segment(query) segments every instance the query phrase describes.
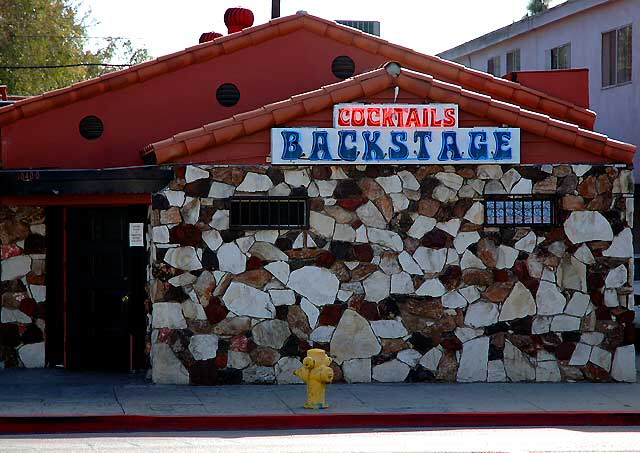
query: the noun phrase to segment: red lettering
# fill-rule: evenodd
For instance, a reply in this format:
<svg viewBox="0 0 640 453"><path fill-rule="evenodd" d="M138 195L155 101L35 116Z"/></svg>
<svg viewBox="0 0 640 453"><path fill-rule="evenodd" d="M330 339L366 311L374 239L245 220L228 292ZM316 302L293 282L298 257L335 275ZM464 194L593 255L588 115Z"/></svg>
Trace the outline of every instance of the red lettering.
<svg viewBox="0 0 640 453"><path fill-rule="evenodd" d="M376 108L370 108L372 109L367 109L367 125L370 126L380 126L380 109Z"/></svg>
<svg viewBox="0 0 640 453"><path fill-rule="evenodd" d="M383 112L382 127L395 127L393 115L394 113L394 109L388 108L382 108Z"/></svg>
<svg viewBox="0 0 640 453"><path fill-rule="evenodd" d="M406 127L420 127L420 121L417 110L416 108L411 108L410 107L408 116L406 122Z"/></svg>
<svg viewBox="0 0 640 453"><path fill-rule="evenodd" d="M429 127L429 109L427 108L423 108L422 111L422 120L421 127Z"/></svg>
<svg viewBox="0 0 640 453"><path fill-rule="evenodd" d="M362 108L355 108L352 110L351 117L351 122L352 126L364 126L365 124L365 120L364 109Z"/></svg>
<svg viewBox="0 0 640 453"><path fill-rule="evenodd" d="M456 110L452 108L448 108L444 110L444 116L445 118L442 124L444 128L445 127L454 127L456 124L455 111Z"/></svg>
<svg viewBox="0 0 640 453"><path fill-rule="evenodd" d="M439 121L437 118L437 110L435 109L430 109L431 111L431 124L430 122L431 127L442 127L442 123L440 119Z"/></svg>
<svg viewBox="0 0 640 453"><path fill-rule="evenodd" d="M402 108L394 108L394 111L397 115L397 127L405 127L404 122L404 109Z"/></svg>
<svg viewBox="0 0 640 453"><path fill-rule="evenodd" d="M350 110L348 109L339 109L338 116L338 125L341 126L349 126L350 124Z"/></svg>

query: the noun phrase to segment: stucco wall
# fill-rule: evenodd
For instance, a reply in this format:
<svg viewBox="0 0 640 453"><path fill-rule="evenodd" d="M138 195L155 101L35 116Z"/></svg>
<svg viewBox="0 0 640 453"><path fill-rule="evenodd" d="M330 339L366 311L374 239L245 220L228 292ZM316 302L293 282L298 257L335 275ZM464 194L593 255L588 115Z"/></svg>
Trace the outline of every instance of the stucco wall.
<svg viewBox="0 0 640 453"><path fill-rule="evenodd" d="M349 382L454 381L635 381L635 357L633 343L632 252L630 228L633 211L632 184L629 167L580 165L508 166L479 166L239 167L179 167L171 185L153 197L151 228L152 373L155 383L296 383L292 373L309 347L325 348L334 359L335 379ZM246 231L229 229L229 196L270 194L309 196L310 227L309 231ZM498 228L484 225L483 195L507 193L559 194L560 223L554 228Z"/></svg>

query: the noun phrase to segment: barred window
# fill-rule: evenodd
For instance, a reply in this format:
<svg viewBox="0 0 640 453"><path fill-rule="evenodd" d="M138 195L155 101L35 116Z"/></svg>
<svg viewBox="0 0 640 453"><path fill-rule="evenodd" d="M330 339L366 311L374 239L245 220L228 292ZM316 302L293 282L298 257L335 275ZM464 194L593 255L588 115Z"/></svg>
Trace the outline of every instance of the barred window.
<svg viewBox="0 0 640 453"><path fill-rule="evenodd" d="M278 197L259 198L253 197L237 197L230 200L230 228L263 229L304 229L308 227L308 211L307 200L300 198Z"/></svg>
<svg viewBox="0 0 640 453"><path fill-rule="evenodd" d="M506 197L489 198L484 200L485 210L485 225L530 226L550 226L557 224L557 201L554 197L526 196L510 196Z"/></svg>

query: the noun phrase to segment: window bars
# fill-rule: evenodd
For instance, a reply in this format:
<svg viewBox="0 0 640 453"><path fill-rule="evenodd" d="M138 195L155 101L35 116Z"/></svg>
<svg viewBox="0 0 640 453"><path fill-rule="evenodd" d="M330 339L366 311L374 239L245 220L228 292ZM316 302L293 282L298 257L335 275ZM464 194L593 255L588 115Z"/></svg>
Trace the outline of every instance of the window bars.
<svg viewBox="0 0 640 453"><path fill-rule="evenodd" d="M230 228L235 229L307 229L309 216L307 199L301 198L279 197L268 197L264 198L248 197L238 197L230 199Z"/></svg>
<svg viewBox="0 0 640 453"><path fill-rule="evenodd" d="M495 197L491 197L484 200L485 212L485 224L499 226L555 226L558 222L558 218L557 200L555 197L533 196L515 196Z"/></svg>

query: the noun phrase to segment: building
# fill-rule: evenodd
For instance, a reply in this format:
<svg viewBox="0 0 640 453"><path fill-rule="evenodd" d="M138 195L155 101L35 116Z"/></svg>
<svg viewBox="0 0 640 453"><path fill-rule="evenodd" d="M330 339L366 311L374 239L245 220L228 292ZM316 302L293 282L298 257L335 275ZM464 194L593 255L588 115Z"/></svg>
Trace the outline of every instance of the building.
<svg viewBox="0 0 640 453"><path fill-rule="evenodd" d="M631 276L633 199L630 169L636 147L591 131L597 114L557 96L398 46L348 27L305 14L296 14L243 30L134 67L0 108L2 163L0 190L1 287L0 360L5 368L57 365L75 369L126 370L140 368L150 359L152 379L157 383L206 384L252 382L289 383L309 346L327 348L338 381L490 381L635 381Z"/></svg>

